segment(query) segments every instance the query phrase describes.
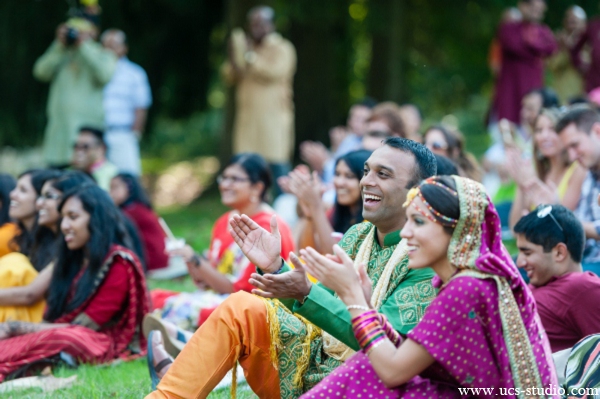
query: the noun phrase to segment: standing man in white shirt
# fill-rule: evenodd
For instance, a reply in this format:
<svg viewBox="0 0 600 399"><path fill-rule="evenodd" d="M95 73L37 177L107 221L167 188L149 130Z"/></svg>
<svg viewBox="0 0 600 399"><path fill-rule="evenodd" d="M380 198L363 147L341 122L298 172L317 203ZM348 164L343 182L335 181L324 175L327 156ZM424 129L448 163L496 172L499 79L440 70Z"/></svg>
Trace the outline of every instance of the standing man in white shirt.
<svg viewBox="0 0 600 399"><path fill-rule="evenodd" d="M102 34L101 41L104 47L114 52L118 58L117 66L111 81L106 86L104 90L104 105L106 124L105 140L108 147L108 159L118 167L120 171L128 172L137 176L141 174L141 168L139 144L145 125L147 116L147 111L152 102L151 93L146 73L140 66L130 61L126 56L128 49L126 36L123 31L115 29L109 29Z"/></svg>

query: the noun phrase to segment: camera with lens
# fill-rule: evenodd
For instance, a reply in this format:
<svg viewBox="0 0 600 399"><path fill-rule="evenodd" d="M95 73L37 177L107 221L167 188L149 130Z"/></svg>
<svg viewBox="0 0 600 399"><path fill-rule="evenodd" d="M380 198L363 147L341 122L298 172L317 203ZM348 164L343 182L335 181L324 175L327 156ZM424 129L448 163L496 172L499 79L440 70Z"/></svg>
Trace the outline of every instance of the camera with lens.
<svg viewBox="0 0 600 399"><path fill-rule="evenodd" d="M67 27L67 30L65 35L65 39L67 46L71 46L75 44L78 40L79 34L78 30L72 27Z"/></svg>

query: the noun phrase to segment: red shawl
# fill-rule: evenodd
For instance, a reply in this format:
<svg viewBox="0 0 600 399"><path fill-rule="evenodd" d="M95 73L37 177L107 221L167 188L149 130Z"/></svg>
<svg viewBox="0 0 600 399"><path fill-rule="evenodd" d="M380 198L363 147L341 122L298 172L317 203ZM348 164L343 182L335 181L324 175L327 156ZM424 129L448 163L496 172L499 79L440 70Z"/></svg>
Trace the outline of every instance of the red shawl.
<svg viewBox="0 0 600 399"><path fill-rule="evenodd" d="M99 331L109 337L113 343L113 358L128 358L133 354L132 349L140 356L146 354L146 341L141 331L143 316L148 313L150 301L143 270L140 261L134 253L123 246L113 245L103 263L96 277L91 293L84 303L73 311L56 319L53 323L72 323L77 316L81 314L93 299L94 295L103 282L109 270L117 258L122 258L129 267L127 268L129 291L127 295L127 305L119 320L107 326L103 326Z"/></svg>

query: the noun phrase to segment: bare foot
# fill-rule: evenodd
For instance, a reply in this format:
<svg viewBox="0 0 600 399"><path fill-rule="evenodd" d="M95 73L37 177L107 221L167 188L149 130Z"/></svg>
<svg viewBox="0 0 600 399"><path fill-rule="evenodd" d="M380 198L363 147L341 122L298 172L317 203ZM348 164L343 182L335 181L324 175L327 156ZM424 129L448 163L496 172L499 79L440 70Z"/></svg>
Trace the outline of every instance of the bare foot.
<svg viewBox="0 0 600 399"><path fill-rule="evenodd" d="M154 331L154 334L152 334L152 346L151 348L153 356L153 365L159 378L162 379L172 365L173 359L165 350L162 335L160 331ZM172 361L159 369L156 369L157 365L158 365L166 359L170 359Z"/></svg>
<svg viewBox="0 0 600 399"><path fill-rule="evenodd" d="M182 329L178 327L174 324L164 319L160 322L164 325L167 332L170 337L176 340L178 339L178 333L182 333L183 334L185 338L185 342L189 341L193 335L194 334L190 332Z"/></svg>

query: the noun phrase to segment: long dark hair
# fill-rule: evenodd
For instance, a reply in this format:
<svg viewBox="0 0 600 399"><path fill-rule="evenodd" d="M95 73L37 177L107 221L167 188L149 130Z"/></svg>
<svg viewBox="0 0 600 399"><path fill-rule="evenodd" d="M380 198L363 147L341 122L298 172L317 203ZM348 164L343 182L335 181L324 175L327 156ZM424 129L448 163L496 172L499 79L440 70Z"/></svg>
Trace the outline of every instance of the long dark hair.
<svg viewBox="0 0 600 399"><path fill-rule="evenodd" d="M252 184L261 182L265 185L260 196L262 201L267 201L267 194L272 182L272 175L268 164L263 157L255 153L246 152L238 154L232 157L226 167L233 165L239 165L247 174Z"/></svg>
<svg viewBox="0 0 600 399"><path fill-rule="evenodd" d="M114 178L119 178L124 182L128 189L128 198L118 207L122 208L132 203L140 203L148 208L152 209L150 201L147 195L145 190L137 177L129 173L123 172L118 174Z"/></svg>
<svg viewBox="0 0 600 399"><path fill-rule="evenodd" d="M0 174L0 226L10 222L9 212L10 202L10 193L16 186L16 181L11 175L5 174Z"/></svg>
<svg viewBox="0 0 600 399"><path fill-rule="evenodd" d="M432 208L444 216L459 220L460 215L460 203L457 195L453 195L448 189L453 191L456 192L456 185L454 179L449 176L436 176L430 179L448 188L441 187L435 184L420 184L420 192ZM452 227L446 227L445 225L444 230L451 235L454 230ZM440 220L437 216L433 216Z"/></svg>
<svg viewBox="0 0 600 399"><path fill-rule="evenodd" d="M99 271L112 245L119 244L131 249L131 241L126 230L120 213L106 192L95 185L84 184L65 193L59 207L60 212L68 199L75 197L81 201L84 209L90 216L88 228L90 236L89 240L82 248L75 250L69 250L61 234L62 239L58 246L57 258L48 292L46 320L52 321L69 312L73 311L85 302L91 294ZM87 259L87 266L79 279L73 292L72 288L75 278ZM74 294L68 301L69 291Z"/></svg>
<svg viewBox="0 0 600 399"><path fill-rule="evenodd" d="M335 232L344 233L353 225L362 221L362 199L359 195L357 202L358 207L356 211L353 213L351 207L342 205L336 200L334 207L332 219L332 226ZM335 165L336 169L340 161L343 161L348 167L357 180L357 184L359 183L363 173L365 163L371 154L371 151L363 150L356 150L348 153L338 158Z"/></svg>
<svg viewBox="0 0 600 399"><path fill-rule="evenodd" d="M47 227L38 225L36 229L29 259L36 270L40 271L55 259L58 246L57 240L60 234L56 233ZM57 178L45 180L54 188L62 193L67 192L80 185L86 183L94 183L92 179L85 173L77 171L69 171L60 175ZM60 220L57 223L57 231L59 230Z"/></svg>
<svg viewBox="0 0 600 399"><path fill-rule="evenodd" d="M50 229L43 226L38 226L36 214L35 222L33 227L29 232L25 227L21 221L17 222L19 229L19 233L15 236L11 242L11 246L18 251L28 257L31 258L33 248L36 236L41 235L49 236L54 236L54 233ZM36 200L41 194L41 190L45 182L49 180L54 179L60 176L62 172L51 169L36 169L26 171L19 175L18 179L28 175L30 176L32 185L36 194ZM40 266L39 263L43 263L41 260L37 265L32 261L33 266L39 271L46 265L44 264Z"/></svg>

